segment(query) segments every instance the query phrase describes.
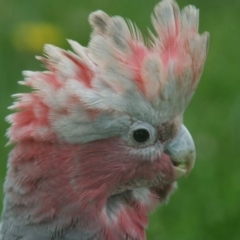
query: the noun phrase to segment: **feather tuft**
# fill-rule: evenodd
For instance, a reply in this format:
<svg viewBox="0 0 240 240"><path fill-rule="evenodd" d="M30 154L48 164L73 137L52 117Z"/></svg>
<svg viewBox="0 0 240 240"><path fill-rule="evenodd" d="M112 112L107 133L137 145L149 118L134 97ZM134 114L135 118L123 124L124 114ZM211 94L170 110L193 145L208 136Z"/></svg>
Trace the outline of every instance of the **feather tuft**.
<svg viewBox="0 0 240 240"><path fill-rule="evenodd" d="M84 47L72 40L68 41L74 52L64 50L49 44L44 46L44 57L36 57L45 64L48 71L40 72L23 71L24 80L19 83L34 88L33 94L15 95L19 100L10 108L32 113L26 118L32 119L30 115L37 119L37 112L41 111L46 114L43 129L49 129L53 127L58 133L61 126L65 126L67 120L74 125L68 136L64 135L64 139L71 142L77 142L79 131L74 132L77 122L80 126L82 121L90 121L89 129L94 126L93 120L112 113L112 120L117 116L126 115L141 121L146 121L155 126L160 124L159 119L163 122L183 113L195 90L202 72L207 53L209 34L198 35L198 27L199 11L193 6L188 6L181 11L174 0L163 0L156 6L152 15L152 20L157 36L150 32L149 41L145 41L140 31L135 24L118 16L111 17L99 10L89 15L89 22L93 29L88 47ZM37 131L31 127L32 132L29 137L38 136ZM26 128L28 123L21 122ZM17 117L11 121L19 121Z"/></svg>

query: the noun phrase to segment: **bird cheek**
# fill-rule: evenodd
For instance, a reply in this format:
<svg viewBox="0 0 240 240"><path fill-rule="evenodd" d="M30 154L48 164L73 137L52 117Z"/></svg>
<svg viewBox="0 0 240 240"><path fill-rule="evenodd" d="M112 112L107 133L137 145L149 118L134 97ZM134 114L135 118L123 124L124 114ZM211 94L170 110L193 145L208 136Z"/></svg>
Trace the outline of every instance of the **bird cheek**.
<svg viewBox="0 0 240 240"><path fill-rule="evenodd" d="M167 154L163 153L158 157L158 159L153 162L152 163L152 164L148 171L152 173L151 174L154 178L154 182L157 182L154 184L164 185L165 183L169 183L173 182L174 178L174 171L171 159Z"/></svg>
<svg viewBox="0 0 240 240"><path fill-rule="evenodd" d="M156 152L151 154L149 152L149 156L147 159L146 154L139 154L130 155L128 159L130 159L127 161L131 163L132 164L127 167L131 172L132 170L133 174L132 178L137 179L144 179L150 182L156 182L150 184L157 184L155 183L162 184L168 182L173 182L174 178L174 171L172 163L170 157L166 154L161 151L162 150L157 151L155 147Z"/></svg>

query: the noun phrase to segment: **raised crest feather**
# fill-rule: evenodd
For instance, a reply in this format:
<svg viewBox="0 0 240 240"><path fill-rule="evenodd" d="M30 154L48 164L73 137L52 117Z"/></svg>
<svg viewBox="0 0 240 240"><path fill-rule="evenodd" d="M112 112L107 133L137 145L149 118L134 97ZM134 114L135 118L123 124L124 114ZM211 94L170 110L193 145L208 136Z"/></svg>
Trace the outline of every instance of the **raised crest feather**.
<svg viewBox="0 0 240 240"><path fill-rule="evenodd" d="M146 120L150 110L154 116L149 117L148 121L154 121L161 118L163 122L184 111L194 93L202 72L207 53L209 34L198 35L198 25L199 11L193 6L189 6L180 11L178 5L173 0L163 0L156 6L152 15L152 22L157 35L150 34L149 40L152 44L145 44L141 33L135 24L118 16L111 17L102 11L99 10L89 15L89 22L93 29L88 47L84 47L72 40L67 40L74 51L67 51L51 45L45 45L44 49L45 57L38 57L49 70L45 72L24 72L25 81L20 84L29 85L37 91L33 94L50 111L51 119L57 114L53 110L66 115L71 114L70 108L75 110L74 106L81 105L82 114L91 111L100 113L106 111L130 114L137 118L141 116Z"/></svg>

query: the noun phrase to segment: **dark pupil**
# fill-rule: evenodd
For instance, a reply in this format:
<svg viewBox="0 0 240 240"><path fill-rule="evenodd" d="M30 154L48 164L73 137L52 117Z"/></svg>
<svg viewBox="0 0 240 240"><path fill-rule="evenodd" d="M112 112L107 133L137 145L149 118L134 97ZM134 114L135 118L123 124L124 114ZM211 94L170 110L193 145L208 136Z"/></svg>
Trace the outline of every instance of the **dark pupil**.
<svg viewBox="0 0 240 240"><path fill-rule="evenodd" d="M142 142L146 142L149 138L149 132L145 129L139 129L133 132L133 136L135 140L136 141L142 143Z"/></svg>

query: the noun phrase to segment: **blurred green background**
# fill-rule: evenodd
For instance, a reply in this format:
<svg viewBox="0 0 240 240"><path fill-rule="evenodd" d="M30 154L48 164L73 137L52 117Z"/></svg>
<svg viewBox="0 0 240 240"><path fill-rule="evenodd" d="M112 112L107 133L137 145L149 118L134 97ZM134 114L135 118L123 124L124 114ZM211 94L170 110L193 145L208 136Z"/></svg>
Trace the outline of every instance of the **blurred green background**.
<svg viewBox="0 0 240 240"><path fill-rule="evenodd" d="M194 170L187 179L182 179L179 183L179 189L172 197L169 204L158 209L151 217L148 233L148 240L216 240L240 240L240 106L240 0L178 0L180 7L190 4L195 5L200 9L200 32L209 31L211 37L209 53L200 85L194 97L185 114L185 123L194 137L197 149L197 162ZM21 70L41 70L41 64L35 60L33 56L41 54L43 43L51 43L68 49L66 38L78 40L82 45L86 45L89 39L90 28L87 20L89 13L97 9L101 9L112 15L120 15L133 20L145 34L150 24L150 14L157 0L70 0L66 1L62 0L0 0L0 107L0 149L1 153L0 172L0 187L3 182L6 169L7 157L10 147L4 148L7 140L4 136L8 124L3 120L9 113L6 107L12 104L11 94L27 91L24 87L17 85L17 81L22 79ZM0 200L4 196L0 188Z"/></svg>

